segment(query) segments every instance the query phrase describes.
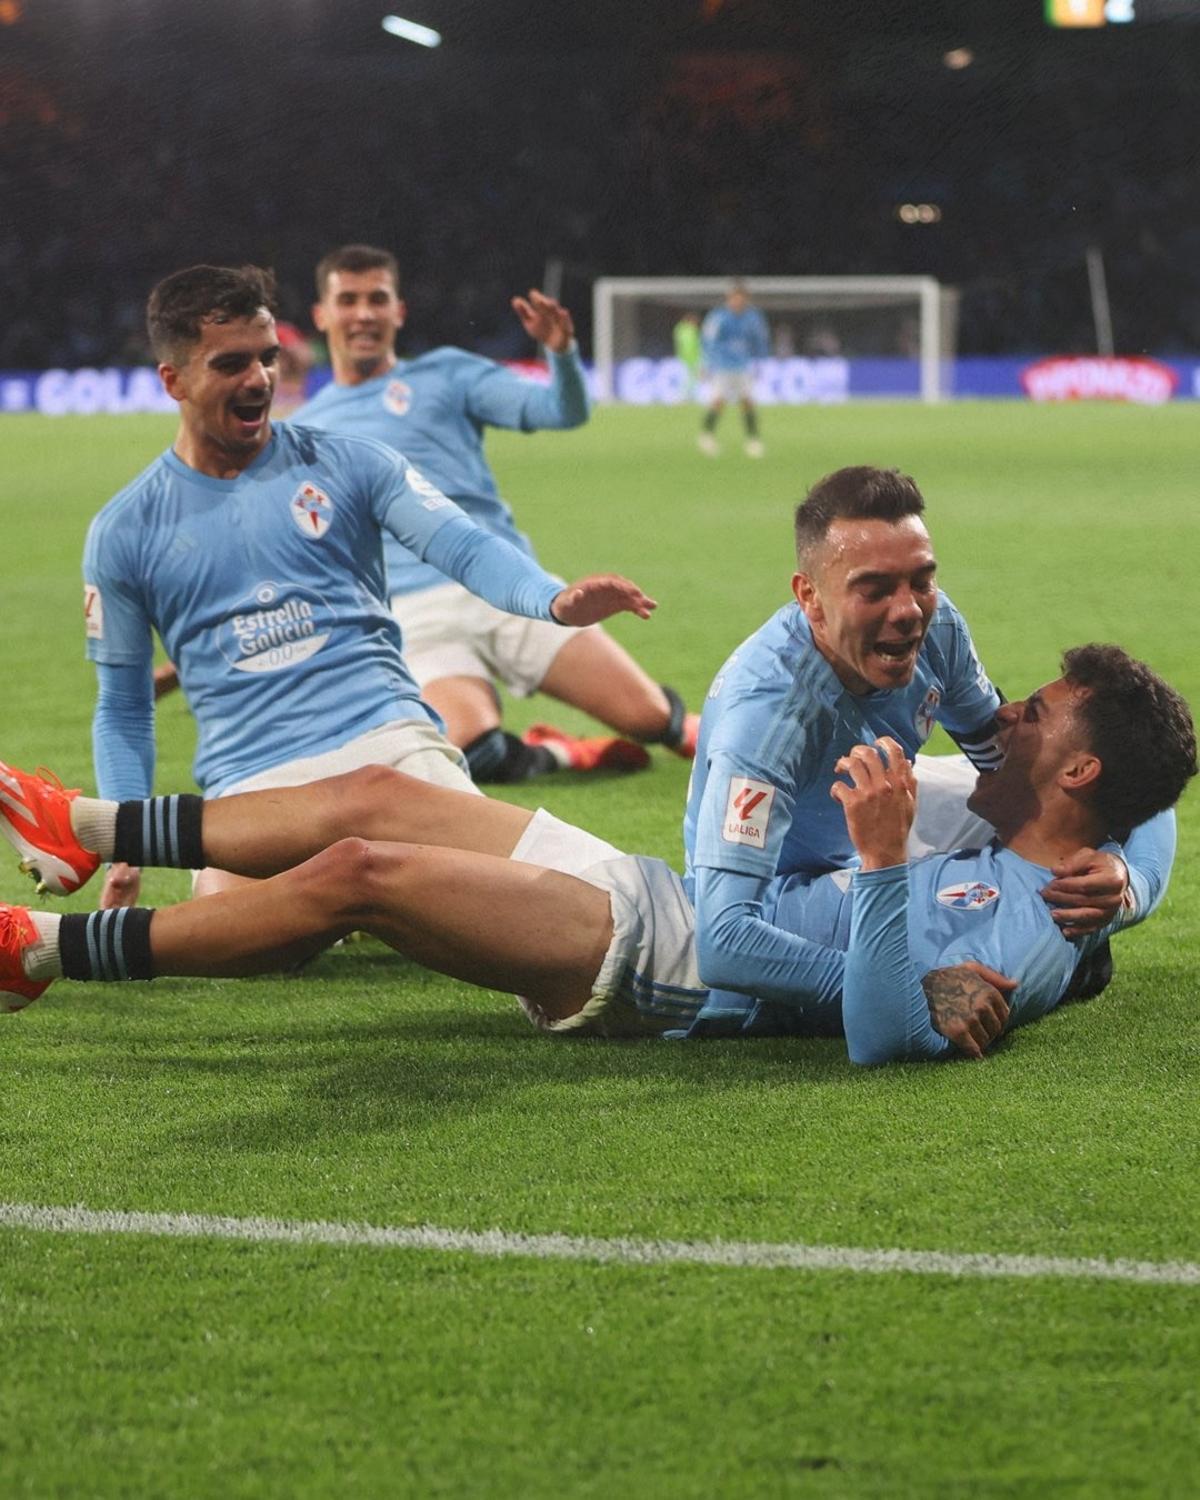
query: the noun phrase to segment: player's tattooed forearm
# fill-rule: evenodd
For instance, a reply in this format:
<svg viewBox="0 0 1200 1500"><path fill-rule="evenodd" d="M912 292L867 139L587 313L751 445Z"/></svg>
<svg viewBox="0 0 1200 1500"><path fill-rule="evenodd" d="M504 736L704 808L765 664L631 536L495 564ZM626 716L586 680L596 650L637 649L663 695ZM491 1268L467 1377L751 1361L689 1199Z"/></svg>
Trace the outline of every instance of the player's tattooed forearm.
<svg viewBox="0 0 1200 1500"><path fill-rule="evenodd" d="M936 1028L945 1035L947 1026L956 1021L965 1021L974 1013L977 1002L985 998L992 987L979 975L968 969L953 967L928 972L922 981L932 1019Z"/></svg>

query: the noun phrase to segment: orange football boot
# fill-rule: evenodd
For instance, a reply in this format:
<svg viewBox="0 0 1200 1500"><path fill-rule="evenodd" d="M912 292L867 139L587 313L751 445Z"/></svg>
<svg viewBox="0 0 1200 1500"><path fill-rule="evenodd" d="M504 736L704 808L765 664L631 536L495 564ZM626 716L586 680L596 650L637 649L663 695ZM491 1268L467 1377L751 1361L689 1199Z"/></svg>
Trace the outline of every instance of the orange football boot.
<svg viewBox="0 0 1200 1500"><path fill-rule="evenodd" d="M0 905L0 1009L12 1012L18 1011L34 1001L49 987L50 981L31 982L25 976L22 964L22 953L37 940L38 935L28 908Z"/></svg>
<svg viewBox="0 0 1200 1500"><path fill-rule="evenodd" d="M100 865L99 855L82 848L71 826L70 803L81 794L78 789L67 790L51 772L30 775L0 761L0 833L21 855L20 868L37 882L39 893L68 894L83 886Z"/></svg>

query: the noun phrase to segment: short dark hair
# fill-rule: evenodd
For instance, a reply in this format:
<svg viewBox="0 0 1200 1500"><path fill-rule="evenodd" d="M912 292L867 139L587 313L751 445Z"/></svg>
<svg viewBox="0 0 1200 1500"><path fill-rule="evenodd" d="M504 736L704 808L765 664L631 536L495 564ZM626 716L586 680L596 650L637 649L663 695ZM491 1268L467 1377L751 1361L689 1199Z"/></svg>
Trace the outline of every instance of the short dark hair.
<svg viewBox="0 0 1200 1500"><path fill-rule="evenodd" d="M253 318L264 308L273 315L277 309L276 283L272 271L250 265L234 268L202 264L179 271L158 282L151 291L147 305L147 332L156 360L177 363L184 351L199 340L203 323Z"/></svg>
<svg viewBox="0 0 1200 1500"><path fill-rule="evenodd" d="M1092 643L1065 651L1062 661L1063 675L1071 684L1088 689L1074 711L1103 767L1093 802L1110 835L1123 839L1133 827L1177 802L1188 780L1197 774L1197 745L1193 720L1186 700L1145 664L1131 657L1116 645Z"/></svg>
<svg viewBox="0 0 1200 1500"><path fill-rule="evenodd" d="M812 552L824 539L833 521L837 519L898 521L907 516L924 514L925 503L914 480L895 469L882 469L866 465L841 468L819 480L796 509L794 523L796 554L802 568L811 558Z"/></svg>
<svg viewBox="0 0 1200 1500"><path fill-rule="evenodd" d="M395 256L385 249L363 244L348 244L336 248L324 256L317 265L315 273L316 293L318 300L324 297L331 274L337 271L359 273L382 268L388 271L398 293L400 285L400 275L398 263Z"/></svg>

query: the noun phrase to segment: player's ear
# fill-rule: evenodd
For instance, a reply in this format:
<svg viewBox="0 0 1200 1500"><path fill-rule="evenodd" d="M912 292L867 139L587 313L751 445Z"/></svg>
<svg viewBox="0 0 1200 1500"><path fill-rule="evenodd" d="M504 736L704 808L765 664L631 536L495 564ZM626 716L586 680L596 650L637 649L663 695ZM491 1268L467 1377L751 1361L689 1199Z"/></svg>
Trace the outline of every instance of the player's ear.
<svg viewBox="0 0 1200 1500"><path fill-rule="evenodd" d="M311 311L311 319L314 327L317 331L322 333L327 331L327 321L322 303L317 302L313 304Z"/></svg>
<svg viewBox="0 0 1200 1500"><path fill-rule="evenodd" d="M166 392L174 401L179 402L183 400L186 393L181 376L183 367L163 362L156 367L161 382Z"/></svg>
<svg viewBox="0 0 1200 1500"><path fill-rule="evenodd" d="M1102 773L1102 764L1098 756L1089 751L1077 751L1071 755L1059 772L1059 783L1065 791L1074 793L1094 791Z"/></svg>
<svg viewBox="0 0 1200 1500"><path fill-rule="evenodd" d="M823 618L820 602L815 583L810 575L799 571L792 576L792 592L798 604L810 620Z"/></svg>
<svg viewBox="0 0 1200 1500"><path fill-rule="evenodd" d="M407 306L406 302L403 298L399 298L396 316L397 327L403 327L407 316Z"/></svg>

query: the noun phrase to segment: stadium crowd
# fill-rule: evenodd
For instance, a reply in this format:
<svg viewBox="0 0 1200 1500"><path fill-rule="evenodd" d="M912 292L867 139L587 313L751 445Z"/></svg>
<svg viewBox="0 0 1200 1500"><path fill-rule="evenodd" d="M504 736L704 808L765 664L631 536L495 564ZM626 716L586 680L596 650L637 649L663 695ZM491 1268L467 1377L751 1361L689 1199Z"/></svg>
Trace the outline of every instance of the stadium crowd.
<svg viewBox="0 0 1200 1500"><path fill-rule="evenodd" d="M1118 347L1164 353L1200 347L1195 158L1188 148L1200 124L1200 70L1189 64L1200 28L1123 37L1120 49L1046 31L996 39L963 68L947 67L931 33L913 33L806 52L794 45L733 51L679 44L635 57L612 50L430 54L331 44L325 32L234 48L216 25L181 44L169 17L143 30L136 47L103 26L48 55L45 39L10 29L0 61L0 261L12 313L0 334L0 369L138 361L147 357L140 311L145 286L172 266L200 259L273 264L282 282L284 315L303 324L311 297L309 269L333 238L395 244L405 267L407 300L422 313L411 351L449 341L502 358L529 352L506 301L556 263L588 347L586 289L596 275L931 273L962 289L959 349L970 354L1094 348L1084 253L1093 244L1105 253ZM939 223L903 224L895 210L904 201L936 203Z"/></svg>

